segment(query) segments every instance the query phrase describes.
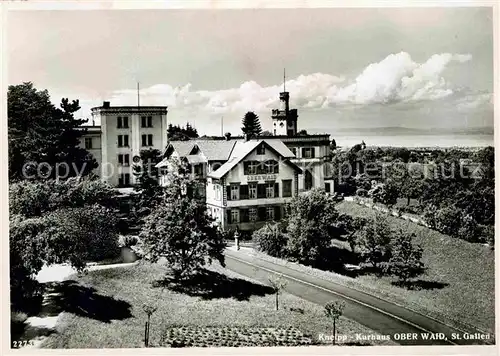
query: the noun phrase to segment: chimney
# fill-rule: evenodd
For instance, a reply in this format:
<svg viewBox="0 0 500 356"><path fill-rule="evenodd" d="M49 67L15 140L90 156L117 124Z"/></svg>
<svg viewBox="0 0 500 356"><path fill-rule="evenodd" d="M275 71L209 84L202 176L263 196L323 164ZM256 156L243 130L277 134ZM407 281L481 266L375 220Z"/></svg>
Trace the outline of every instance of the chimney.
<svg viewBox="0 0 500 356"><path fill-rule="evenodd" d="M110 102L108 101L104 101L103 104L103 108L110 108Z"/></svg>

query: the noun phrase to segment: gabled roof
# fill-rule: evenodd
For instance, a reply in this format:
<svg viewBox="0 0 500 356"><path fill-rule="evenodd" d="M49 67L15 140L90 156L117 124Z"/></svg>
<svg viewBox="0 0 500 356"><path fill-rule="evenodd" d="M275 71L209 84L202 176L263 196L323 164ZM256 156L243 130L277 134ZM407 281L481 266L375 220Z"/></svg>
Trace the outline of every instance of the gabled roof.
<svg viewBox="0 0 500 356"><path fill-rule="evenodd" d="M238 141L228 161L225 163L214 172L211 173L207 176L214 178L219 179L226 175L226 174L262 143L272 150L281 157L286 159L296 157L281 141L269 140L258 140ZM300 167L285 159L285 162L297 170L302 171Z"/></svg>
<svg viewBox="0 0 500 356"><path fill-rule="evenodd" d="M230 141L221 141L201 140L197 140L196 143L201 151L209 161L224 161L228 160L232 151L236 144L236 141L228 140Z"/></svg>
<svg viewBox="0 0 500 356"><path fill-rule="evenodd" d="M164 151L164 156L171 149L175 150L180 157L185 157L194 153L197 147L206 158L209 161L227 161L237 141L233 140L228 141L208 140L190 140L188 141L171 141Z"/></svg>

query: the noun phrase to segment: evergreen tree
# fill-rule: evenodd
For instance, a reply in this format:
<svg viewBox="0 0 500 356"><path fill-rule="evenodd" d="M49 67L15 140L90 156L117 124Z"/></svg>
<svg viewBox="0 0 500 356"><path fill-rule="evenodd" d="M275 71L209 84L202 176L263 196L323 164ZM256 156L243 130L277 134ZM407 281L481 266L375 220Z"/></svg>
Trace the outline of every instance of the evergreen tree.
<svg viewBox="0 0 500 356"><path fill-rule="evenodd" d="M16 180L23 179L29 176L36 178L37 165L43 162L46 169L43 173L45 178L54 178L56 174L56 164L66 164L69 170L64 169L60 166L59 175L69 177L79 175L87 175L98 166L96 161L89 152L79 146L81 137L87 130L81 126L89 120L75 119L74 115L80 108L78 100L69 101L66 97L61 100L60 108L55 107L51 102L48 90L37 90L32 83L28 82L20 85L8 86L8 131L9 153L9 180ZM34 162L23 171L23 168L27 162Z"/></svg>
<svg viewBox="0 0 500 356"><path fill-rule="evenodd" d="M256 137L260 135L262 131L262 130L258 116L253 112L247 112L244 117L242 121L243 126L242 127L242 132L248 136L248 138Z"/></svg>

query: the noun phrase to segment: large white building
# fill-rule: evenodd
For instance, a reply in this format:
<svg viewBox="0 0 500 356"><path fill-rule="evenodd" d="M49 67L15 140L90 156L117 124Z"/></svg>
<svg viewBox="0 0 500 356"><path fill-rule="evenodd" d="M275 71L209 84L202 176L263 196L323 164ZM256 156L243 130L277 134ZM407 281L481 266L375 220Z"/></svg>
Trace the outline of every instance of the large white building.
<svg viewBox="0 0 500 356"><path fill-rule="evenodd" d="M87 148L94 156L99 163L98 174L105 181L114 186L127 187L135 184L135 178L132 171L132 164L138 160L141 150L151 148L163 151L167 144L167 106L111 106L109 102L104 102L102 106L91 108L93 121L100 121L101 126L90 126L81 143L82 147Z"/></svg>

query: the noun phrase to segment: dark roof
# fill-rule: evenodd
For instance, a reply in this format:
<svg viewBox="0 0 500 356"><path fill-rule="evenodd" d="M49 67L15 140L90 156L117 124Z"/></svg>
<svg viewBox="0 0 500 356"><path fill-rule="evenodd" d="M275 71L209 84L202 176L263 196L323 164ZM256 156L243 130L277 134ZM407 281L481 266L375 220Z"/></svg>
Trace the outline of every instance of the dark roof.
<svg viewBox="0 0 500 356"><path fill-rule="evenodd" d="M177 153L181 157L188 156L196 145L208 161L224 161L228 160L231 153L237 141L233 140L228 141L208 140L190 140L188 141L170 141L170 145Z"/></svg>

